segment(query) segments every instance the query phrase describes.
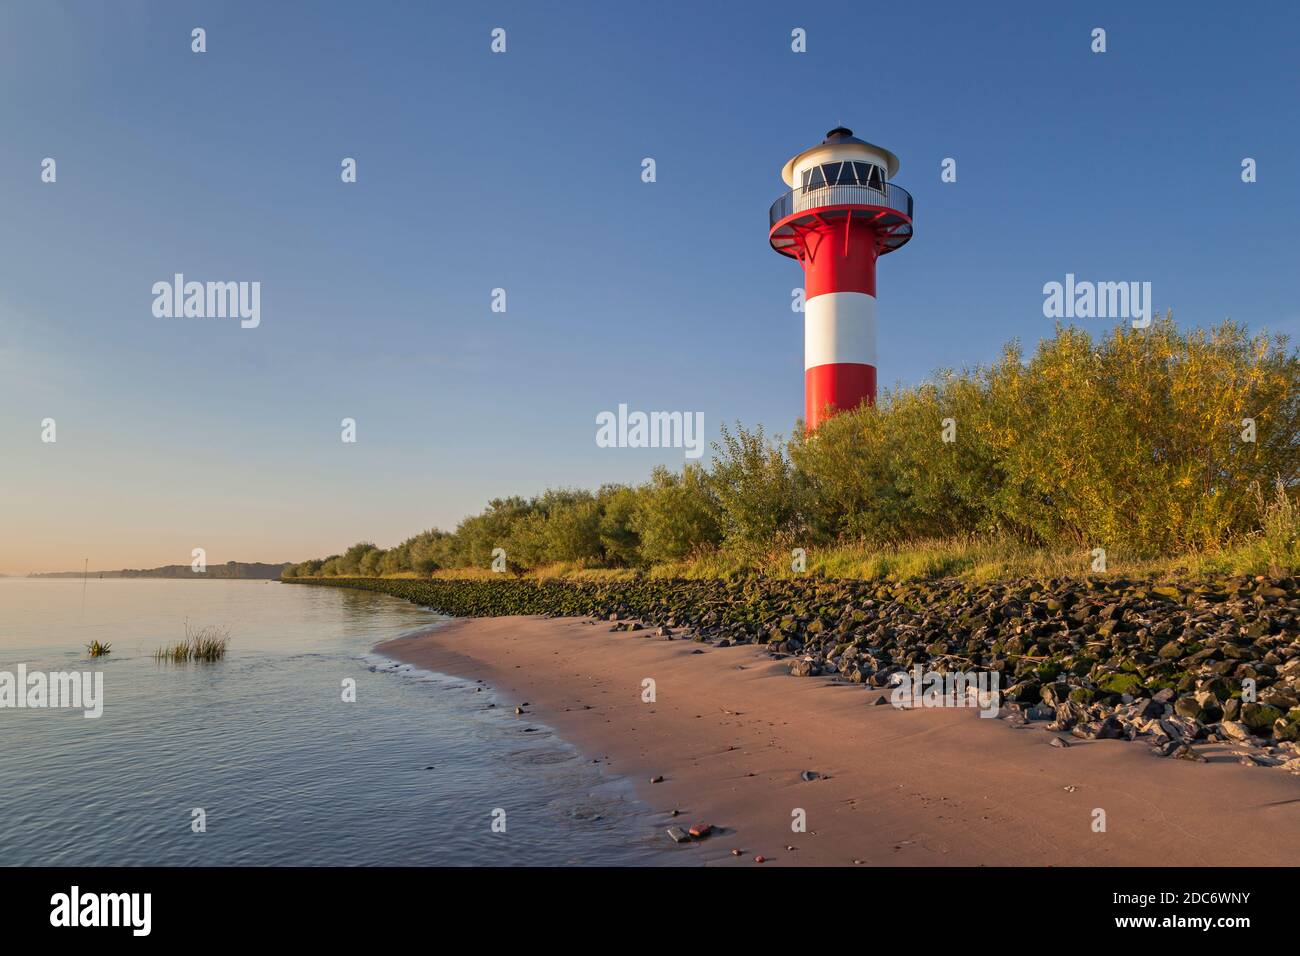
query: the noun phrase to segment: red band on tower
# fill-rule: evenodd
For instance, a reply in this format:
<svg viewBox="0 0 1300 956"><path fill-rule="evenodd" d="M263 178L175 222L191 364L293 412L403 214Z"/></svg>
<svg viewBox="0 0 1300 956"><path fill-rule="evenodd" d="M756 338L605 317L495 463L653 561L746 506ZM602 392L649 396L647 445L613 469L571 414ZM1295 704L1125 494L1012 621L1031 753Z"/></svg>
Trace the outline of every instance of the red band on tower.
<svg viewBox="0 0 1300 956"><path fill-rule="evenodd" d="M819 224L805 232L805 240L810 252L802 261L805 275L805 298L809 299L822 294L836 292L857 292L876 296L876 281L877 239L874 230L864 218L854 221L851 209L843 220L836 223Z"/></svg>

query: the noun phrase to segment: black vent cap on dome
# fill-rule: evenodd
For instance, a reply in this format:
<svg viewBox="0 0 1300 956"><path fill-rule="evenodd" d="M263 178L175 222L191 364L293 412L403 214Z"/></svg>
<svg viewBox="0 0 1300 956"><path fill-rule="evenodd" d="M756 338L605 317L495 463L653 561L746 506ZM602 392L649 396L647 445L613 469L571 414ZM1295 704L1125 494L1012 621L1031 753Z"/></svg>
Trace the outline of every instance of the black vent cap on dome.
<svg viewBox="0 0 1300 956"><path fill-rule="evenodd" d="M823 142L827 144L843 142L864 142L854 137L852 129L842 126L838 126L826 133L826 137Z"/></svg>

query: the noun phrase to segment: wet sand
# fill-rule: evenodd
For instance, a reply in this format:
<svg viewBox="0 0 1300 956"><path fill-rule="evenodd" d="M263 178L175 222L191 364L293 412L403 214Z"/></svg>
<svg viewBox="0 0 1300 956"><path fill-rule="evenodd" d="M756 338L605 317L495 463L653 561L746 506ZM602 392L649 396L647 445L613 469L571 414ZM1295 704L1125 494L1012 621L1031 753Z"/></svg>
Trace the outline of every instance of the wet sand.
<svg viewBox="0 0 1300 956"><path fill-rule="evenodd" d="M377 646L376 652L425 668L487 682L508 707L528 702L521 720L548 724L585 753L635 782L640 796L660 814L665 846L709 864L753 866L757 854L771 865L927 866L1294 865L1300 858L1300 776L1269 768L1241 766L1228 746L1199 745L1209 764L1152 756L1141 742L1069 739L1069 749L1053 748L1041 723L1015 730L1002 720L980 718L976 709L900 709L872 704L883 692L817 678L790 678L785 665L754 646L721 648L639 632L610 632L608 623L573 618L501 617L462 620ZM720 831L691 845L674 845L663 828L710 823ZM655 703L642 702L643 679L654 680ZM806 833L791 830L798 809L806 814ZM1104 811L1105 832L1095 832L1096 810ZM814 781L801 780L803 770L821 775Z"/></svg>

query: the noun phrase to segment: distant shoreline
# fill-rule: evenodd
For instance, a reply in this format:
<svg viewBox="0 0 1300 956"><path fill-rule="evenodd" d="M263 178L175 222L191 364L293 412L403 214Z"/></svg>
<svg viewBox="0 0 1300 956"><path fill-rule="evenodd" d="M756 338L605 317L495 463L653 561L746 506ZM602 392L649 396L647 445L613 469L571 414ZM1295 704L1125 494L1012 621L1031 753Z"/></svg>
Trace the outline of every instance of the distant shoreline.
<svg viewBox="0 0 1300 956"><path fill-rule="evenodd" d="M271 564L256 562L228 562L220 565L212 565L202 572L197 572L189 565L174 565L148 569L124 569L89 571L32 572L24 577L30 578L55 579L109 578L116 579L192 579L245 580L278 580L289 563ZM0 575L2 577L19 575Z"/></svg>

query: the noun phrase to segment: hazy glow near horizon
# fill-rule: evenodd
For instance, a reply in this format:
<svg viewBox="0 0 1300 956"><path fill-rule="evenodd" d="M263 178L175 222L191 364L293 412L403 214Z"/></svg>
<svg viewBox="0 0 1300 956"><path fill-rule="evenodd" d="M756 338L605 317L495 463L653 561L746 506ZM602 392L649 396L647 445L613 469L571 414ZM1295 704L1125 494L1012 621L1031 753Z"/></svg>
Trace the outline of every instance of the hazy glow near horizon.
<svg viewBox="0 0 1300 956"><path fill-rule="evenodd" d="M782 191L780 165L840 122L901 156L897 181L916 197L916 239L879 265L878 358L881 385L917 381L937 368L989 362L1012 337L1030 345L1052 330L1042 311L1044 283L1065 278L1151 282L1155 307L1192 326L1233 318L1257 329L1300 332L1291 274L1300 183L1289 172L1300 135L1292 122L1294 7L1245 20L1223 4L1185 3L1175 17L1122 5L1074 11L1024 1L990 14L956 3L939 17L929 7L792 9L775 1L718 9L691 3L657 17L592 2L558 10L505 4L492 15L509 33L507 53L490 52L490 24L474 10L433 6L126 4L69 8L32 2L0 8L0 130L0 503L0 573L181 565L201 546L210 561L295 561L339 551L363 538L387 547L428 526L449 527L494 496L644 479L658 462L680 467L682 451L598 447L596 415L620 407L702 412L708 442L732 419L786 435L802 409L802 318L789 308L800 270L768 249L766 208ZM199 282L260 282L260 320L155 316L153 285L179 274ZM904 41L905 65L881 70L871 54L884 37ZM1109 52L1092 54L1089 32L1106 26ZM1258 160L1259 182L1241 183L1242 157ZM807 29L808 53L790 52L792 27ZM1247 70L1205 70L1207 47L1218 63L1250 64ZM357 159L357 182L340 182L342 158ZM342 419L357 420L357 443L340 442ZM194 26L206 28L207 52L190 51ZM492 289L507 289L507 312L490 310ZM941 163L956 158L957 182L940 182ZM57 182L40 181L44 158L57 160ZM657 182L641 182L643 158L655 158ZM43 420L56 420L57 442L42 442Z"/></svg>

